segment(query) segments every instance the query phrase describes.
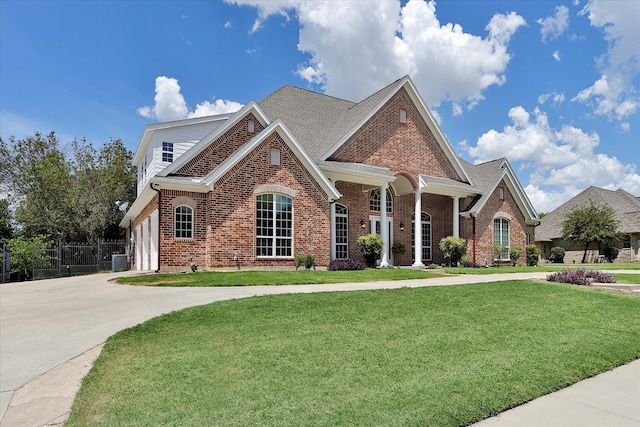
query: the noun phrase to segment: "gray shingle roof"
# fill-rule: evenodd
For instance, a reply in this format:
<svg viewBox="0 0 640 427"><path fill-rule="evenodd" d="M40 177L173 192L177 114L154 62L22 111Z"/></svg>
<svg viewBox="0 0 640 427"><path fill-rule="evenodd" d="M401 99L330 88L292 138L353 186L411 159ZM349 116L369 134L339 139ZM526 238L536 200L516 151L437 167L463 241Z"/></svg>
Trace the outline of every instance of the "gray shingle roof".
<svg viewBox="0 0 640 427"><path fill-rule="evenodd" d="M586 189L542 218L540 223L535 230L535 241L550 241L553 239L560 238L562 234L562 222L567 214L573 210L588 205L592 200L594 204L611 206L615 210L617 218L620 220L620 231L624 233L640 233L640 199L621 189L613 191L591 186Z"/></svg>
<svg viewBox="0 0 640 427"><path fill-rule="evenodd" d="M374 109L382 100L396 89L400 79L358 103L341 99L299 88L290 86L284 86L259 102L259 106L271 120L281 119L314 160L318 160Z"/></svg>
<svg viewBox="0 0 640 427"><path fill-rule="evenodd" d="M481 194L480 197L476 197L470 204L469 206L463 207L463 211L470 211L475 206L482 206L484 202L491 194L491 190L495 187L502 176L503 172L503 168L502 167L506 159L502 158L475 165L468 162L461 158L460 157L460 162L465 169L475 187L478 189Z"/></svg>

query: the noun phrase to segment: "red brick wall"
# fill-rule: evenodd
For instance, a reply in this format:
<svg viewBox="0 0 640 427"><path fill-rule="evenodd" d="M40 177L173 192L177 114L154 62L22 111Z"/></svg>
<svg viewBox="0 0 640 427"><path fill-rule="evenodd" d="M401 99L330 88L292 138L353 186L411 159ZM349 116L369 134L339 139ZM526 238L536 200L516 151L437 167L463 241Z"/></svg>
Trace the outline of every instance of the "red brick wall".
<svg viewBox="0 0 640 427"><path fill-rule="evenodd" d="M294 228L293 255L310 254L315 256L317 266L328 266L330 255L330 217L328 197L299 160L275 132L267 138L215 184L214 190L209 193L209 245L210 263L212 267L222 266L231 267L237 265L233 258L237 254L240 266L294 266L294 258L257 258L255 244L255 215L257 194L265 192L276 192L283 193L293 198L293 214ZM280 149L281 166L271 165L271 148Z"/></svg>
<svg viewBox="0 0 640 427"><path fill-rule="evenodd" d="M405 90L403 88L393 97L350 138L346 143L330 156L330 159L357 162L387 167L396 175L403 173L416 179L420 173L424 173L454 179L460 179L422 117ZM407 124L399 123L399 112L401 108L407 111Z"/></svg>
<svg viewBox="0 0 640 427"><path fill-rule="evenodd" d="M161 190L160 235L160 269L165 270L170 266L183 268L182 270L190 268L191 257L198 265L205 266L207 262L206 253L207 217L207 195L202 193L172 190ZM182 204L193 208L193 239L175 238L175 209Z"/></svg>
<svg viewBox="0 0 640 427"><path fill-rule="evenodd" d="M488 264L493 264L494 256L494 234L493 219L498 218L505 218L509 220L510 246L520 246L522 250L519 261L526 262L525 248L527 231L533 237L534 227L526 224L525 219L507 185L502 181L490 196L476 220L476 263L483 265ZM467 253L473 260L473 249L472 218L461 220L461 236L468 240ZM504 199L500 199L499 194L500 187L504 192Z"/></svg>

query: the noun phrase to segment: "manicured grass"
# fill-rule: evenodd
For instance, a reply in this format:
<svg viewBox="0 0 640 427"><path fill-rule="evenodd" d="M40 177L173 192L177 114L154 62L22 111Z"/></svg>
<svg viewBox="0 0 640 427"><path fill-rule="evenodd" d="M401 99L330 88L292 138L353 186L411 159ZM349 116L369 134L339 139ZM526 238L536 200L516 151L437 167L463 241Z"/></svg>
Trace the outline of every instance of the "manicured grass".
<svg viewBox="0 0 640 427"><path fill-rule="evenodd" d="M90 373L85 377L66 426L166 426L245 426L252 425L305 426L365 425L370 426L463 426L640 357L640 297L548 282L512 281L475 285L269 296L221 302L167 314L110 337Z"/></svg>
<svg viewBox="0 0 640 427"><path fill-rule="evenodd" d="M500 274L530 272L553 272L566 269L578 269L583 268L591 270L639 270L640 274L640 263L611 263L589 264L547 264L549 263L536 266L522 266L484 267L477 268L455 267L445 267L444 270L449 274Z"/></svg>
<svg viewBox="0 0 640 427"><path fill-rule="evenodd" d="M614 273L613 275L616 279L618 283L623 284L636 284L640 285L640 274L618 274Z"/></svg>
<svg viewBox="0 0 640 427"><path fill-rule="evenodd" d="M226 272L201 272L193 274L154 274L139 276L117 278L117 283L126 284L152 286L187 286L194 287L227 286L271 285L304 284L319 284L395 280L418 279L441 277L442 275L419 270L395 269L370 269L355 271L335 271L313 270L283 271L248 271Z"/></svg>

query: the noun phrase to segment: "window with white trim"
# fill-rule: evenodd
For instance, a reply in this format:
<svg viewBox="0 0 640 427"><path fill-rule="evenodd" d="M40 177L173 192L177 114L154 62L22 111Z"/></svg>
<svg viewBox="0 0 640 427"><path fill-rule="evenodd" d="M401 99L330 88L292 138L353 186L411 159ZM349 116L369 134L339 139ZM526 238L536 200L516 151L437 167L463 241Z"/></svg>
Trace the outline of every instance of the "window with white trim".
<svg viewBox="0 0 640 427"><path fill-rule="evenodd" d="M422 244L422 257L421 261L431 261L432 257L431 252L432 248L431 235L431 216L425 212L421 212L421 222ZM415 212L412 216L412 233L411 231L412 239L412 259L415 259Z"/></svg>
<svg viewBox="0 0 640 427"><path fill-rule="evenodd" d="M335 204L335 220L336 258L339 259L343 259L348 258L348 210L346 206L339 204Z"/></svg>
<svg viewBox="0 0 640 427"><path fill-rule="evenodd" d="M162 142L162 161L165 162L171 163L173 161L174 145L173 143L167 142Z"/></svg>
<svg viewBox="0 0 640 427"><path fill-rule="evenodd" d="M503 250L499 253L494 253L495 259L504 260L510 260L509 252L510 252L509 220L505 218L495 218L494 221L494 247L501 247Z"/></svg>
<svg viewBox="0 0 640 427"><path fill-rule="evenodd" d="M187 206L182 205L175 208L175 237L182 239L193 239L193 208Z"/></svg>
<svg viewBox="0 0 640 427"><path fill-rule="evenodd" d="M256 255L259 257L292 257L293 251L293 199L287 196L279 194L261 194L256 197Z"/></svg>
<svg viewBox="0 0 640 427"><path fill-rule="evenodd" d="M370 199L370 211L375 212L380 212L381 200L381 194L379 188L374 188L376 189L371 190ZM388 188L386 191L386 209L387 213L393 213L393 202L390 190Z"/></svg>

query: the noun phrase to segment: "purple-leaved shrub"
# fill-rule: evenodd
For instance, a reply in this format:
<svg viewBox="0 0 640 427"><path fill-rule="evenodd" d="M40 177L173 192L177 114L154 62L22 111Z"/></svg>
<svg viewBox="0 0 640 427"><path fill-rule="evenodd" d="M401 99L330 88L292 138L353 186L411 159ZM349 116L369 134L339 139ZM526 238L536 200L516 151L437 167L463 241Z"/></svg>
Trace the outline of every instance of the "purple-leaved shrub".
<svg viewBox="0 0 640 427"><path fill-rule="evenodd" d="M367 267L363 262L355 260L349 259L335 259L331 261L327 269L331 271L344 270L363 270Z"/></svg>
<svg viewBox="0 0 640 427"><path fill-rule="evenodd" d="M616 279L610 274L595 270L579 269L570 269L568 270L558 271L547 276L547 281L562 283L566 283L585 286L594 283L616 283Z"/></svg>

